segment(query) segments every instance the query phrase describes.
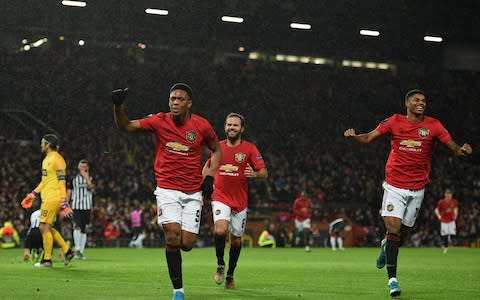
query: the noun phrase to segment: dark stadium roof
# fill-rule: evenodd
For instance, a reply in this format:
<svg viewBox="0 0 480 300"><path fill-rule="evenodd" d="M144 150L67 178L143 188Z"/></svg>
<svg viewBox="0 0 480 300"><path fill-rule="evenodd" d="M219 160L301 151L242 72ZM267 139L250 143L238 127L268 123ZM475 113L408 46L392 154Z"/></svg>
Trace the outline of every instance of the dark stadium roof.
<svg viewBox="0 0 480 300"><path fill-rule="evenodd" d="M480 43L480 0L401 0L397 1L377 0L298 0L248 0L163 0L88 0L85 8L64 7L59 0L28 0L22 1L4 0L1 10L3 45L26 38L33 39L49 36L64 35L68 38L114 42L139 42L159 46L174 46L179 45L223 50L234 49L241 45L250 50L288 51L301 54L321 53L353 53L380 52L387 56L398 56L407 57L420 51L429 51L433 44L422 41L425 34L444 37L444 43L433 47L456 44ZM222 15L242 16L245 21L241 24L222 23L220 19ZM311 31L292 30L288 27L291 22L309 23L313 26ZM169 16L146 15L144 10L149 7L169 10ZM359 29L374 29L382 32L378 38L359 36Z"/></svg>

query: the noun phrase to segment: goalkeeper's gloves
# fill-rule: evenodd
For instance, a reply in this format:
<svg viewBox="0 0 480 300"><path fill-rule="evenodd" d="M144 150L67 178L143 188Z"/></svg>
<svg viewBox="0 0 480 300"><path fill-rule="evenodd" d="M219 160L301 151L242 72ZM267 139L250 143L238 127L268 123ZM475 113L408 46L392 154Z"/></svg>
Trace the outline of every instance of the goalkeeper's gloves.
<svg viewBox="0 0 480 300"><path fill-rule="evenodd" d="M69 219L72 217L73 213L73 211L70 206L68 202L65 198L62 198L61 202L60 217L63 219Z"/></svg>
<svg viewBox="0 0 480 300"><path fill-rule="evenodd" d="M31 193L27 194L27 195L21 202L21 206L24 208L31 208L33 202L39 194L39 193L34 190Z"/></svg>
<svg viewBox="0 0 480 300"><path fill-rule="evenodd" d="M117 89L112 91L111 95L113 104L118 105L123 104L125 100L128 90L128 88L123 88L125 89Z"/></svg>
<svg viewBox="0 0 480 300"><path fill-rule="evenodd" d="M203 183L201 187L203 199L210 199L213 192L213 187L214 179L213 177L208 175L208 176L205 177Z"/></svg>

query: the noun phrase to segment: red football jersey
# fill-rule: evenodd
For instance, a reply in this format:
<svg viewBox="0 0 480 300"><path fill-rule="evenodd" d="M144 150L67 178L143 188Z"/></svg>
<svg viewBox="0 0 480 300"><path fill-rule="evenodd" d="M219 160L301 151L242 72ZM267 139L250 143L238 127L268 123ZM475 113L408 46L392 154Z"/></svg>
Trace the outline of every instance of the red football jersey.
<svg viewBox="0 0 480 300"><path fill-rule="evenodd" d="M295 218L296 220L301 222L311 217L312 209L312 207L311 198L299 197L295 199L294 204L294 210Z"/></svg>
<svg viewBox="0 0 480 300"><path fill-rule="evenodd" d="M181 126L177 126L173 120L171 113L161 113L139 120L143 130L151 132L155 134L156 142L156 154L154 166L155 175L158 187L191 193L200 191L203 179L202 174L202 145L205 144L210 148L218 139L212 126L206 119L198 115L194 114Z"/></svg>
<svg viewBox="0 0 480 300"><path fill-rule="evenodd" d="M438 210L440 214L440 222L444 223L448 223L454 221L454 211L458 206L458 201L453 198L449 200L443 199L442 199L438 202L437 207Z"/></svg>
<svg viewBox="0 0 480 300"><path fill-rule="evenodd" d="M218 169L214 179L214 191L212 196L212 200L221 202L227 205L235 212L239 212L248 207L248 178L243 174L248 163L255 171L265 168L265 163L262 156L256 146L248 141L242 140L240 144L234 147L227 146L226 139L220 142L222 153L222 158Z"/></svg>
<svg viewBox="0 0 480 300"><path fill-rule="evenodd" d="M393 186L399 188L416 190L423 189L429 181L430 167L430 160L432 152L438 142L445 144L453 139L449 133L438 120L431 117L425 116L423 120L417 123L410 122L405 115L395 114L378 125L376 129L382 135L389 134L391 137L391 150L385 168L385 181Z"/></svg>

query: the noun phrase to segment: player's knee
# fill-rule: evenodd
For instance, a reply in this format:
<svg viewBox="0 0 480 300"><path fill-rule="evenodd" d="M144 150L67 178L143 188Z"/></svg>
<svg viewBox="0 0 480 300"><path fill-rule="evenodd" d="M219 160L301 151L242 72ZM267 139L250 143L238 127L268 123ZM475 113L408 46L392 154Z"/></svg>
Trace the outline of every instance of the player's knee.
<svg viewBox="0 0 480 300"><path fill-rule="evenodd" d="M165 238L166 244L178 247L181 243L181 237L180 232L165 232Z"/></svg>
<svg viewBox="0 0 480 300"><path fill-rule="evenodd" d="M231 246L235 248L240 248L242 246L241 237L235 237L231 236Z"/></svg>
<svg viewBox="0 0 480 300"><path fill-rule="evenodd" d="M227 228L221 227L215 227L214 233L216 236L225 237L226 237L228 232Z"/></svg>

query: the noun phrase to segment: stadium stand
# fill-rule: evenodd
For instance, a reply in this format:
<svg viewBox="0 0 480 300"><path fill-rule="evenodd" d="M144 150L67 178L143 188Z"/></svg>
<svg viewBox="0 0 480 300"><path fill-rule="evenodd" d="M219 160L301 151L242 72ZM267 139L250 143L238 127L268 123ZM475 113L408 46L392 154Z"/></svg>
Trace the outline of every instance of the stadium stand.
<svg viewBox="0 0 480 300"><path fill-rule="evenodd" d="M256 241L259 233L254 229L267 220L278 223L291 230L291 205L297 192L306 187L314 196L314 224L317 246L324 246L326 224L342 208L353 225L346 246L378 246L383 225L378 213L381 202L381 184L388 145L387 141L379 141L382 147L359 147L344 141L343 130L354 124L361 124L359 131L371 130L387 115L404 112L403 95L406 90L419 87L426 91L429 102L427 113L441 119L457 141L479 145L478 107L480 77L478 73L442 70L439 75L426 71L420 75L407 71L410 66L400 67L397 73L379 70L345 69L332 66L309 66L227 59L217 62L211 54L202 52L146 51L142 59L138 59L137 48L121 49L111 48L93 49L87 47L67 50L52 47L23 53L4 53L3 76L8 89L1 92L0 171L0 225L11 220L18 231L24 235L29 213L19 206L19 202L40 177L39 168L41 160L38 136L51 129L57 131L62 141L61 149L71 172L80 158L87 158L91 163L97 187L88 247L105 247L104 230L108 223L119 231L118 242L107 244L113 246L127 246L130 239L129 214L133 201L138 200L147 207L144 216L147 226L146 247L163 246L163 235L155 220L154 189L152 141L150 136L131 136L117 131L113 122L109 94L113 88L128 86L131 90L127 102L130 117L139 118L151 113L167 110L168 87L175 81L188 81L198 94L192 110L212 120L219 136L223 136L223 117L234 110L245 115L249 125L247 139L253 140L262 150L271 175L267 181L250 183L250 221L252 241ZM409 242L414 246L439 246L441 241L433 209L445 186L453 186L460 203L460 214L455 245L469 246L477 241L480 222L480 166L478 156L454 164L445 149L438 148L433 158L431 180L415 230ZM200 238L202 246L213 245L211 216L205 207ZM5 111L22 109L33 116L21 120L5 117Z"/></svg>

